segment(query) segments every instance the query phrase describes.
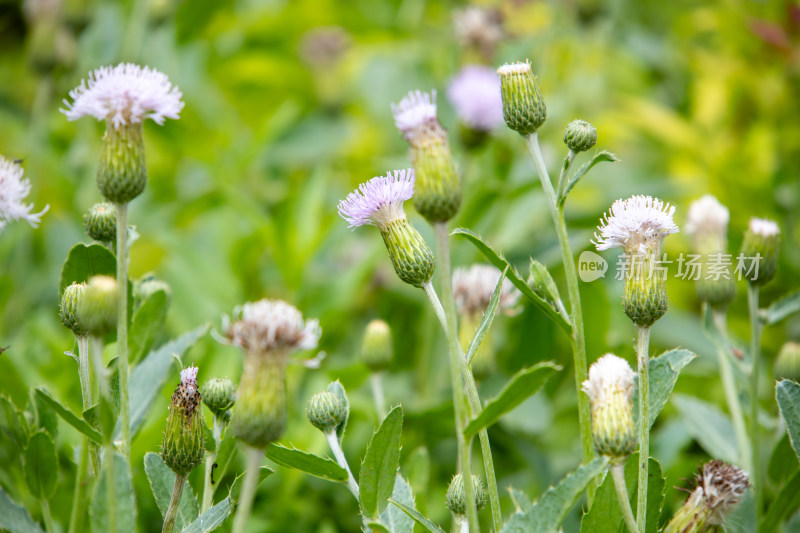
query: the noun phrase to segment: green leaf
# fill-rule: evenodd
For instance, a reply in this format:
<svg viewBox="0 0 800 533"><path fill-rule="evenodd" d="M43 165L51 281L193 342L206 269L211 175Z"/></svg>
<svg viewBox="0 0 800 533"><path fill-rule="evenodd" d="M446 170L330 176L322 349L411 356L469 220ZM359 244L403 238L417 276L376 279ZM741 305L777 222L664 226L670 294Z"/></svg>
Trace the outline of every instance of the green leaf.
<svg viewBox="0 0 800 533"><path fill-rule="evenodd" d="M25 479L30 493L39 500L48 500L53 496L58 479L59 464L54 442L48 433L43 431L38 431L31 436L24 453L25 463Z"/></svg>
<svg viewBox="0 0 800 533"><path fill-rule="evenodd" d="M0 396L0 434L12 440L16 446L11 448L21 451L27 445L29 429L27 421L22 413L13 403L10 398L4 396Z"/></svg>
<svg viewBox="0 0 800 533"><path fill-rule="evenodd" d="M335 462L329 459L320 457L300 450L287 448L277 444L273 443L266 448L266 457L277 464L286 467L296 469L320 478L338 482L344 482L348 479L347 471Z"/></svg>
<svg viewBox="0 0 800 533"><path fill-rule="evenodd" d="M59 286L59 299L63 293L64 289L71 284L85 282L93 276L100 275L116 276L116 259L113 253L100 244L92 244L88 245L80 243L75 245L69 252L67 258L62 267Z"/></svg>
<svg viewBox="0 0 800 533"><path fill-rule="evenodd" d="M662 354L649 361L650 407L649 411L650 427L654 424L658 416L665 406L678 378L680 371L689 363L696 358L696 354L688 350L682 349L673 349ZM634 390L633 400L634 412L634 418L638 420L638 385Z"/></svg>
<svg viewBox="0 0 800 533"><path fill-rule="evenodd" d="M457 228L451 233L454 235L462 235L472 242L487 259L498 268L504 271L507 269L506 276L516 287L542 311L561 327L565 332L570 333L571 326L566 317L562 316L558 311L545 300L535 294L520 276L514 267L500 254L496 252L484 241L480 235L466 228Z"/></svg>
<svg viewBox="0 0 800 533"><path fill-rule="evenodd" d="M710 456L731 463L736 463L739 457L738 446L733 426L727 417L713 405L693 397L682 395L676 395L673 399L674 404L680 412L689 432Z"/></svg>
<svg viewBox="0 0 800 533"><path fill-rule="evenodd" d="M524 513L529 511L533 506L533 502L524 492L513 487L509 486L508 490L514 504L516 512Z"/></svg>
<svg viewBox="0 0 800 533"><path fill-rule="evenodd" d="M425 446L420 446L407 456L403 470L406 474L409 483L414 493L426 495L429 484L431 464L430 454Z"/></svg>
<svg viewBox="0 0 800 533"><path fill-rule="evenodd" d="M444 531L425 517L415 509L393 499L390 499L389 502L400 509L426 530L430 533L444 533Z"/></svg>
<svg viewBox="0 0 800 533"><path fill-rule="evenodd" d="M799 460L800 458L800 386L795 382L788 380L781 380L776 387L776 399L782 416L786 425L787 433L793 448Z"/></svg>
<svg viewBox="0 0 800 533"><path fill-rule="evenodd" d="M366 531L370 533L392 533L384 524L379 521L372 520L367 523L367 527Z"/></svg>
<svg viewBox="0 0 800 533"><path fill-rule="evenodd" d="M616 162L620 160L617 155L607 151L601 151L594 156L591 161L587 162L582 166L569 178L565 184L560 183L559 186L558 201L559 205L562 205L571 191L578 182L592 167L601 162Z"/></svg>
<svg viewBox="0 0 800 533"><path fill-rule="evenodd" d="M773 450L768 465L768 472L770 480L777 485L787 480L798 471L798 458L793 449L788 435L784 434Z"/></svg>
<svg viewBox="0 0 800 533"><path fill-rule="evenodd" d="M208 332L209 325L204 325L188 332L176 339L163 345L150 353L131 372L129 385L130 397L130 417L132 438L134 438L144 422L156 397L163 387L167 379L168 371L174 360L174 354L180 357L193 346ZM120 439L121 427L118 422L114 430L114 440Z"/></svg>
<svg viewBox="0 0 800 533"><path fill-rule="evenodd" d="M479 415L470 422L464 430L465 437L470 438L483 428L493 424L504 414L512 410L530 396L537 392L553 374L562 368L553 362L544 362L521 370L512 377L496 397L490 400Z"/></svg>
<svg viewBox="0 0 800 533"><path fill-rule="evenodd" d="M33 520L25 508L15 503L4 490L0 487L0 529L7 530L11 533L44 533L40 526Z"/></svg>
<svg viewBox="0 0 800 533"><path fill-rule="evenodd" d="M210 508L193 522L183 529L181 533L207 533L219 527L227 518L231 514L233 507L232 502L230 498L226 498Z"/></svg>
<svg viewBox="0 0 800 533"><path fill-rule="evenodd" d="M213 474L217 480L221 479L225 474L233 456L234 456L236 449L236 440L230 432L227 431L223 434L215 460L217 466L214 470Z"/></svg>
<svg viewBox="0 0 800 533"><path fill-rule="evenodd" d="M344 434L349 417L350 411L349 399L344 388L338 380L329 384L327 391L335 395L345 406L345 414L344 418L336 427L336 432L338 440L341 442Z"/></svg>
<svg viewBox="0 0 800 533"><path fill-rule="evenodd" d="M380 519L390 533L413 533L414 525L414 520L396 506L390 505L380 514ZM397 473L392 493L391 499L401 503L412 509L415 508L414 496L411 488L404 478Z"/></svg>
<svg viewBox="0 0 800 533"><path fill-rule="evenodd" d="M399 465L400 441L403 419L403 412L401 406L396 406L386 417L381 425L373 435L369 443L362 463L359 477L360 499L361 508L365 517L376 517L382 513L387 505L388 499L392 494Z"/></svg>
<svg viewBox="0 0 800 533"><path fill-rule="evenodd" d="M238 502L242 484L246 473L246 472L237 476L231 486L229 493L229 497L234 503ZM256 484L256 488L269 476L274 473L274 470L266 466L260 466L258 478Z"/></svg>
<svg viewBox="0 0 800 533"><path fill-rule="evenodd" d="M799 311L800 311L800 291L796 291L780 299L763 312L764 314L763 318L766 324L771 325L776 323L790 315Z"/></svg>
<svg viewBox="0 0 800 533"><path fill-rule="evenodd" d="M57 436L58 430L58 418L48 404L31 389L29 393L30 400L28 409L33 415L33 419L30 430L35 431L41 429L49 433L54 440Z"/></svg>
<svg viewBox="0 0 800 533"><path fill-rule="evenodd" d="M114 452L111 457L106 457L103 461L114 460L114 477L113 481L115 489L116 507L115 517L117 526L117 533L136 532L136 504L133 486L126 463L120 454ZM108 498L109 488L108 469L104 467L95 486L90 508L92 531L98 533L111 531L109 519L109 502Z"/></svg>
<svg viewBox="0 0 800 533"><path fill-rule="evenodd" d="M474 356L477 352L489 329L496 313L497 307L499 303L502 287L507 272L509 267L505 267L497 283L487 308L484 312L480 323L469 345L465 356L467 361L471 363Z"/></svg>
<svg viewBox="0 0 800 533"><path fill-rule="evenodd" d="M91 440L98 444L103 444L103 440L102 435L87 422L74 413L68 408L53 398L47 389L43 387L39 387L35 389L36 395L49 405L51 409L65 421Z"/></svg>
<svg viewBox="0 0 800 533"><path fill-rule="evenodd" d="M158 334L162 331L168 308L169 297L165 291L159 290L151 294L147 298L133 314L129 335L129 359L131 365L136 364L150 349L155 341Z"/></svg>
<svg viewBox="0 0 800 533"><path fill-rule="evenodd" d="M168 510L175 483L176 475L163 461L159 454L148 452L144 458L144 468L157 504L163 518ZM199 509L198 502L188 481L184 484L175 524L176 529L180 531L184 526L190 523L198 517Z"/></svg>
<svg viewBox="0 0 800 533"><path fill-rule="evenodd" d="M758 529L759 531L770 532L779 530L779 526L785 519L796 511L800 506L800 498L797 496L800 491L800 473L796 473L786 485L784 485L770 506L766 514L763 518Z"/></svg>
<svg viewBox="0 0 800 533"><path fill-rule="evenodd" d="M590 482L606 468L608 459L604 457L598 457L586 465L582 465L568 475L556 486L549 489L535 502L530 510L526 512L517 512L513 514L500 533L528 533L534 531L538 533L549 533L557 531L561 522Z"/></svg>

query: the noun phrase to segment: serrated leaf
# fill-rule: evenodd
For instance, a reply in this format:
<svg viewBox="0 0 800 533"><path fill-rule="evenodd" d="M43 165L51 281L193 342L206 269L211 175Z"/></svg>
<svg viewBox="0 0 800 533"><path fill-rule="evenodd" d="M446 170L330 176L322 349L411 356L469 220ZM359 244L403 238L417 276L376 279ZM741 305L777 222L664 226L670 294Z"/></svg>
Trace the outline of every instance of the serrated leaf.
<svg viewBox="0 0 800 533"><path fill-rule="evenodd" d="M227 518L231 514L233 507L232 502L230 498L226 498L210 508L193 522L183 529L181 533L207 533L219 527Z"/></svg>
<svg viewBox="0 0 800 533"><path fill-rule="evenodd" d="M266 457L277 464L286 467L296 469L315 476L337 482L344 482L348 479L347 471L335 462L329 459L320 457L306 452L272 443L266 448Z"/></svg>
<svg viewBox="0 0 800 533"><path fill-rule="evenodd" d="M144 458L144 468L157 504L163 518L168 510L175 483L176 475L163 461L160 455L149 451ZM199 509L197 500L188 481L186 481L182 493L175 524L176 530L180 531L184 526L190 523L198 517Z"/></svg>
<svg viewBox="0 0 800 533"><path fill-rule="evenodd" d="M84 435L97 444L103 444L103 440L102 435L87 422L74 413L68 408L56 400L45 387L39 387L35 389L36 395L42 400L58 415L65 421Z"/></svg>
<svg viewBox="0 0 800 533"><path fill-rule="evenodd" d="M514 513L501 531L501 533L528 533L534 531L538 533L549 533L557 531L561 522L590 482L606 468L609 459L603 457L598 457L586 465L582 465L565 477L558 485L547 490L533 505L529 511Z"/></svg>
<svg viewBox="0 0 800 533"><path fill-rule="evenodd" d="M800 290L783 297L764 311L764 320L766 324L771 325L780 321L790 315L800 311Z"/></svg>
<svg viewBox="0 0 800 533"><path fill-rule="evenodd" d="M791 479L780 491L770 506L766 514L763 518L758 529L759 531L770 532L779 530L780 524L800 507L800 500L797 496L800 491L800 473L796 473Z"/></svg>
<svg viewBox="0 0 800 533"><path fill-rule="evenodd" d="M117 533L126 533L136 531L136 504L133 486L125 460L118 453L114 452L111 457L106 457L103 461L114 460L114 480L116 507L115 518L117 526ZM109 513L110 509L108 496L109 492L108 468L104 467L95 486L90 507L91 524L93 533L105 533L111 530L109 519Z"/></svg>
<svg viewBox="0 0 800 533"><path fill-rule="evenodd" d="M480 235L466 228L457 228L451 233L454 235L461 235L465 237L476 246L481 253L493 264L502 271L508 269L506 273L506 278L510 281L535 305L569 334L571 331L571 326L567 319L563 316L552 306L547 301L536 295L519 275L515 268L500 254L494 251L490 245L486 243Z"/></svg>
<svg viewBox="0 0 800 533"><path fill-rule="evenodd" d="M338 380L329 384L327 391L335 395L345 406L345 415L342 421L337 425L335 429L338 439L341 444L349 417L350 409L349 401L345 389Z"/></svg>
<svg viewBox="0 0 800 533"><path fill-rule="evenodd" d="M673 399L673 403L681 414L688 431L710 456L734 464L738 462L739 455L737 442L733 426L728 418L716 407L706 402L690 396L682 395L676 395Z"/></svg>
<svg viewBox="0 0 800 533"><path fill-rule="evenodd" d="M789 438L796 455L800 460L800 384L789 380L781 380L776 387L776 399L782 416L784 420Z"/></svg>
<svg viewBox="0 0 800 533"><path fill-rule="evenodd" d="M40 526L33 520L27 510L23 507L15 503L4 490L0 487L0 529L7 530L11 533L44 533Z"/></svg>
<svg viewBox="0 0 800 533"><path fill-rule="evenodd" d="M524 513L529 511L533 507L533 503L531 498L530 498L522 491L509 486L508 490L514 504L516 512Z"/></svg>
<svg viewBox="0 0 800 533"><path fill-rule="evenodd" d="M614 162L619 161L619 158L613 153L606 151L601 151L594 156L591 160L583 165L569 178L565 184L559 184L559 189L558 198L559 205L564 203L568 195L574 187L587 172L598 163L603 162Z"/></svg>
<svg viewBox="0 0 800 533"><path fill-rule="evenodd" d="M389 504L380 516L381 523L385 525L389 533L413 533L414 525L414 520L404 512L397 507ZM415 508L414 496L411 487L401 475L397 474L395 480L394 487L392 493L391 499L399 502L410 508Z"/></svg>
<svg viewBox="0 0 800 533"><path fill-rule="evenodd" d="M674 349L663 353L649 361L649 383L650 387L649 402L650 406L649 410L650 428L654 424L658 416L665 406L678 378L680 371L689 363L696 358L696 354L688 350L682 349ZM638 419L638 386L634 390L633 399L634 419ZM635 379L638 383L638 375Z"/></svg>
<svg viewBox="0 0 800 533"><path fill-rule="evenodd" d="M517 372L507 383L497 396L489 401L478 416L469 422L464 431L467 440L483 428L494 423L504 414L512 410L530 396L537 392L553 374L562 368L553 362L543 362Z"/></svg>
<svg viewBox="0 0 800 533"><path fill-rule="evenodd" d="M88 245L80 243L75 245L69 252L67 258L62 266L59 287L59 298L61 297L65 288L71 284L85 282L94 275L101 275L116 276L116 259L113 253L104 246L97 244Z"/></svg>
<svg viewBox="0 0 800 533"><path fill-rule="evenodd" d="M165 291L159 290L149 295L133 314L129 335L129 359L132 366L148 353L160 332L162 331L168 308L169 297Z"/></svg>
<svg viewBox="0 0 800 533"><path fill-rule="evenodd" d="M401 406L396 406L386 417L370 440L362 463L359 477L360 499L361 508L365 517L376 517L381 514L386 507L393 490L395 479L399 466L400 440L402 430L403 412Z"/></svg>
<svg viewBox="0 0 800 533"><path fill-rule="evenodd" d="M467 349L465 356L467 361L470 363L477 352L487 333L495 316L501 293L504 280L509 267L505 267L498 281L494 290L489 304L484 312L480 323Z"/></svg>
<svg viewBox="0 0 800 533"><path fill-rule="evenodd" d="M43 431L38 431L31 436L25 449L24 456L25 460L24 464L25 479L30 493L36 498L42 500L49 500L53 495L57 484L59 467L55 445L50 435Z"/></svg>
<svg viewBox="0 0 800 533"><path fill-rule="evenodd" d="M443 533L445 531L425 517L415 509L408 506L400 502L390 499L389 502L400 509L426 530L430 533Z"/></svg>
<svg viewBox="0 0 800 533"><path fill-rule="evenodd" d="M237 503L240 495L241 488L246 472L237 476L231 486L229 493L229 498L235 503ZM271 468L264 466L260 466L258 478L256 482L256 488L268 477L275 472Z"/></svg>

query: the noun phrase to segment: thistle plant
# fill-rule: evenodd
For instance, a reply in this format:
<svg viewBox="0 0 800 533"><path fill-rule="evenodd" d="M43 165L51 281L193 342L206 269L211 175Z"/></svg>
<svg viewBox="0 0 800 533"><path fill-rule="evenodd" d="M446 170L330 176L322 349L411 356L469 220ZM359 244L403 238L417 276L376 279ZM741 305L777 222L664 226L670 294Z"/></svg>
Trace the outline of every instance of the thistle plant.
<svg viewBox="0 0 800 533"><path fill-rule="evenodd" d="M49 205L37 213L32 213L33 205L24 203L31 189L30 181L24 177L24 171L18 162L6 158L0 155L0 232L9 223L20 220L27 221L34 229L41 221L41 217L49 210Z"/></svg>
<svg viewBox="0 0 800 533"><path fill-rule="evenodd" d="M360 353L362 360L371 371L370 382L377 413L381 420L386 417L386 403L383 386L383 373L391 363L394 356L393 341L390 326L384 321L376 318L368 324L363 334Z"/></svg>

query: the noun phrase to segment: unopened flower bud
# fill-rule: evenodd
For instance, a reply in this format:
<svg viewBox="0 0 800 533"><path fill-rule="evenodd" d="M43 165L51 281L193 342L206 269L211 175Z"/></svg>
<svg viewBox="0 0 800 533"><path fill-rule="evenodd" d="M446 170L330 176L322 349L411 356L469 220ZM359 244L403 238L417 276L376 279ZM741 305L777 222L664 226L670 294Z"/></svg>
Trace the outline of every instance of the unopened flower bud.
<svg viewBox="0 0 800 533"><path fill-rule="evenodd" d="M800 381L800 343L794 342L787 342L782 347L776 359L774 366L774 374L777 379L790 379L796 381Z"/></svg>
<svg viewBox="0 0 800 533"><path fill-rule="evenodd" d="M113 331L117 325L118 303L118 289L117 282L114 278L102 275L91 277L82 297L78 303L77 316L80 327L91 335L101 337Z"/></svg>
<svg viewBox="0 0 800 533"><path fill-rule="evenodd" d="M334 432L341 422L344 421L347 415L347 407L337 396L327 390L314 394L307 404L306 413L307 417L311 424L324 433L327 434Z"/></svg>
<svg viewBox="0 0 800 533"><path fill-rule="evenodd" d="M776 274L780 231L778 226L774 221L756 218L752 218L743 240L741 253L748 268L741 269L750 284L758 286L763 285L772 280Z"/></svg>
<svg viewBox="0 0 800 533"><path fill-rule="evenodd" d="M582 383L582 390L590 397L592 410L592 434L594 446L598 453L622 461L633 452L636 446L636 435L633 417L633 407L632 398L634 386L634 374L628 363L623 359L613 354L606 354L590 366L588 379Z"/></svg>
<svg viewBox="0 0 800 533"><path fill-rule="evenodd" d="M591 124L582 120L574 120L568 124L564 131L563 137L563 141L572 152L579 153L588 150L596 144L597 140L597 129Z"/></svg>
<svg viewBox="0 0 800 533"><path fill-rule="evenodd" d="M203 402L215 416L220 417L227 413L233 406L235 402L236 392L236 387L230 379L213 378L203 384L200 391L203 399Z"/></svg>
<svg viewBox="0 0 800 533"><path fill-rule="evenodd" d="M624 312L637 327L650 327L667 312L668 300L666 290L666 273L657 267L655 257L651 255L634 254L628 258L629 262L626 274L623 301Z"/></svg>
<svg viewBox="0 0 800 533"><path fill-rule="evenodd" d="M467 515L467 502L464 488L463 477L461 473L457 473L452 479L446 493L446 502L447 506L454 515L461 517ZM473 489L473 494L476 506L479 511L485 507L487 499L487 494L482 482L476 475L472 475Z"/></svg>
<svg viewBox="0 0 800 533"><path fill-rule="evenodd" d="M696 281L697 295L702 301L706 302L715 310L724 310L735 298L736 284L732 271L732 264L727 253L727 228L730 216L728 208L723 205L712 195L705 195L691 204L687 216L686 231L693 236L693 244L695 251L701 255L701 265L700 274Z"/></svg>
<svg viewBox="0 0 800 533"><path fill-rule="evenodd" d="M370 322L367 326L364 333L361 346L361 355L362 359L369 369L374 372L385 370L390 364L393 358L394 352L391 330L388 324L384 320L376 319Z"/></svg>
<svg viewBox="0 0 800 533"><path fill-rule="evenodd" d="M60 318L64 326L73 331L76 336L84 336L88 334L80 325L78 319L78 310L79 304L84 295L87 286L86 283L73 283L65 288L61 299L60 310Z"/></svg>
<svg viewBox="0 0 800 533"><path fill-rule="evenodd" d="M535 133L546 120L546 106L537 86L536 78L532 73L530 63L526 61L503 65L497 69L501 82L501 91L503 103L503 113L505 121L508 127L524 136Z"/></svg>
<svg viewBox="0 0 800 533"><path fill-rule="evenodd" d="M421 287L430 281L433 275L435 265L432 251L418 231L406 219L402 218L389 223L381 232L395 272L401 280L416 287Z"/></svg>
<svg viewBox="0 0 800 533"><path fill-rule="evenodd" d="M100 191L107 200L119 204L126 204L141 194L147 184L147 171L141 123L131 123L115 128L112 124L107 127L104 137L104 143L97 172L97 183Z"/></svg>
<svg viewBox="0 0 800 533"><path fill-rule="evenodd" d="M172 395L167 422L163 438L161 455L166 465L170 467L177 475L186 475L202 462L204 455L204 425L201 407L201 395L197 386L197 367L191 366L181 371L181 382Z"/></svg>
<svg viewBox="0 0 800 533"><path fill-rule="evenodd" d="M134 308L138 309L150 295L162 290L167 296L167 306L170 303L172 294L170 286L164 281L159 279L153 274L149 274L144 276L135 283L133 288Z"/></svg>
<svg viewBox="0 0 800 533"><path fill-rule="evenodd" d="M114 204L103 202L105 203L95 204L83 218L85 231L91 238L97 241L109 243L116 241L116 224L117 210Z"/></svg>

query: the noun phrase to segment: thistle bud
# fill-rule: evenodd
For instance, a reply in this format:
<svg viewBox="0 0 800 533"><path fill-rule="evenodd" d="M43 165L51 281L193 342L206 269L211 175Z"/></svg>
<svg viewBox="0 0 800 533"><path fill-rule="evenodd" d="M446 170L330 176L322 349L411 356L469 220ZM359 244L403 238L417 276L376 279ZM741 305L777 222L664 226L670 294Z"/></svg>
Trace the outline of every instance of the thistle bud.
<svg viewBox="0 0 800 533"><path fill-rule="evenodd" d="M568 148L573 152L578 153L588 150L596 144L597 140L597 129L591 124L582 120L574 120L568 124L564 131L563 137L563 141Z"/></svg>
<svg viewBox="0 0 800 533"><path fill-rule="evenodd" d="M306 413L309 422L322 432L326 434L334 432L341 422L344 421L347 415L347 408L344 404L337 396L330 392L326 391L315 393L307 404Z"/></svg>
<svg viewBox="0 0 800 533"><path fill-rule="evenodd" d="M91 277L78 303L77 310L78 323L82 329L91 335L101 337L115 330L117 325L118 303L118 289L117 282L114 278L102 275Z"/></svg>
<svg viewBox="0 0 800 533"><path fill-rule="evenodd" d="M790 379L796 381L800 381L800 344L796 342L787 342L782 347L778 355L774 365L774 374L777 379Z"/></svg>
<svg viewBox="0 0 800 533"><path fill-rule="evenodd" d="M458 473L452 479L446 493L446 505L455 516L462 517L466 515L467 503L462 474ZM475 502L478 512L486 506L487 497L486 490L481 481L476 475L472 475L473 489L473 494Z"/></svg>
<svg viewBox="0 0 800 533"><path fill-rule="evenodd" d="M84 215L83 219L85 231L93 240L109 243L116 241L116 224L117 210L114 204L104 202L91 207L88 213Z"/></svg>
<svg viewBox="0 0 800 533"><path fill-rule="evenodd" d="M731 262L725 259L727 255L727 228L729 220L729 210L712 195L705 195L691 204L688 212L686 230L693 238L694 250L701 255L701 266L699 276L696 280L696 288L698 297L709 304L714 310L724 310L735 297L736 284L732 274Z"/></svg>
<svg viewBox="0 0 800 533"><path fill-rule="evenodd" d="M740 502L744 493L750 485L748 475L738 468L718 460L713 460L703 466L695 477L695 485L682 507L678 510L664 530L664 533L700 533L721 528L732 511Z"/></svg>
<svg viewBox="0 0 800 533"><path fill-rule="evenodd" d="M612 354L605 354L589 368L589 379L582 383L582 390L590 397L592 409L592 434L594 446L598 453L623 462L636 448L636 435L633 417L633 404L632 399L634 384L634 373L625 360Z"/></svg>
<svg viewBox="0 0 800 533"><path fill-rule="evenodd" d="M214 378L204 383L200 390L204 403L215 416L220 417L224 417L233 406L235 402L236 391L236 387L231 380L227 379Z"/></svg>
<svg viewBox="0 0 800 533"><path fill-rule="evenodd" d="M742 256L753 263L751 269L743 269L744 275L752 285L761 286L772 280L776 274L780 231L778 226L774 221L756 218L752 218L743 240L741 251Z"/></svg>
<svg viewBox="0 0 800 533"><path fill-rule="evenodd" d="M181 371L181 383L175 390L172 396L169 408L169 413L163 439L161 455L166 465L170 467L177 475L186 475L202 462L204 455L204 425L201 407L201 395L197 386L197 367L191 366Z"/></svg>
<svg viewBox="0 0 800 533"><path fill-rule="evenodd" d="M117 128L110 125L106 130L104 137L104 143L97 172L97 183L100 191L106 199L117 204L126 204L141 194L147 184L147 172L141 123L130 123Z"/></svg>
<svg viewBox="0 0 800 533"><path fill-rule="evenodd" d="M668 300L666 290L666 272L662 271L657 267L655 257L651 255L634 254L628 258L629 263L626 273L623 301L624 312L637 327L650 327L665 314L668 307Z"/></svg>
<svg viewBox="0 0 800 533"><path fill-rule="evenodd" d="M391 222L382 229L381 233L395 271L401 280L416 287L421 287L432 279L435 266L433 252L419 233L404 217Z"/></svg>
<svg viewBox="0 0 800 533"><path fill-rule="evenodd" d="M384 370L390 365L394 354L391 330L388 324L384 320L376 319L370 322L367 326L364 333L361 346L361 355L362 359L369 369L375 372Z"/></svg>
<svg viewBox="0 0 800 533"><path fill-rule="evenodd" d="M65 288L61 299L60 310L60 318L63 325L72 331L78 337L87 335L87 332L80 325L78 319L78 310L79 304L84 295L87 286L86 283L73 283Z"/></svg>
<svg viewBox="0 0 800 533"><path fill-rule="evenodd" d="M530 64L528 61L502 65L496 71L500 77L504 119L508 127L524 136L535 133L546 120L546 107L537 85L536 78L532 73Z"/></svg>
<svg viewBox="0 0 800 533"><path fill-rule="evenodd" d="M167 306L170 303L172 294L170 286L164 281L159 279L153 274L149 274L144 276L135 283L133 288L134 308L138 309L150 295L162 290L167 296Z"/></svg>

